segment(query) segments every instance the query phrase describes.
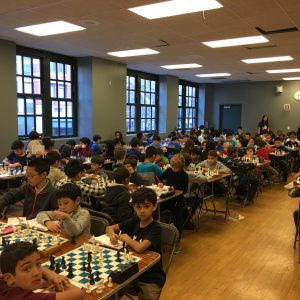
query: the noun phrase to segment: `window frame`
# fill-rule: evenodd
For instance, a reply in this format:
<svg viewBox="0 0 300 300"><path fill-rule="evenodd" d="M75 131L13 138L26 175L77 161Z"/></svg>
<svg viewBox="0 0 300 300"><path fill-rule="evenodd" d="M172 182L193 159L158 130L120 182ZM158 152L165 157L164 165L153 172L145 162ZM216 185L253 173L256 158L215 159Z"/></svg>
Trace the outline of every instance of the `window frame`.
<svg viewBox="0 0 300 300"><path fill-rule="evenodd" d="M198 110L199 100L199 85L196 83L191 82L182 80L179 80L178 89L178 99L177 120L177 127L182 130L190 130L198 126L198 116L199 108ZM189 87L195 88L195 97L188 95L187 91ZM189 117L187 117L187 112L188 108L190 110L194 110L195 112L195 116ZM187 120L191 119L195 121L195 125L191 127L187 127ZM192 98L196 101L194 106L190 105L187 105L188 101L187 100L189 99ZM181 85L182 87L182 93L180 96L179 90L180 90L179 86ZM181 105L179 105L179 101L181 95ZM181 118L180 116L179 111L181 108Z"/></svg>
<svg viewBox="0 0 300 300"><path fill-rule="evenodd" d="M126 135L135 134L138 132L142 132L145 133L150 131L154 131L158 130L159 118L159 76L147 73L130 70L127 70L126 81L127 83L127 77L135 77L135 103L128 103L127 100L128 91L134 91L126 88L126 113L127 111L127 105L134 106L135 108L135 131L127 131L127 119L133 120L129 115L129 119L126 115ZM147 104L141 102L141 93L143 92L149 94L151 100L151 95L155 94L155 104ZM151 89L151 83L150 86L150 90L148 91L141 88L141 80L148 80L155 81L155 89L154 93ZM154 120L155 129L147 130L142 130L142 119L147 120L147 119ZM151 118L142 118L142 108L145 107L146 113L147 116L147 107L155 108L155 119L153 117L151 108Z"/></svg>
<svg viewBox="0 0 300 300"><path fill-rule="evenodd" d="M17 46L16 51L16 57L19 55L28 57L37 58L41 60L40 66L41 78L40 88L41 88L42 107L43 127L43 134L50 137L57 138L68 138L77 136L78 128L78 102L77 79L77 62L76 58L54 53L30 48L19 46ZM52 136L52 103L50 89L50 61L71 65L71 97L73 104L73 114L72 118L73 122L73 135L64 135ZM17 135L21 139L28 139L29 132L24 135ZM17 92L17 100L19 94Z"/></svg>

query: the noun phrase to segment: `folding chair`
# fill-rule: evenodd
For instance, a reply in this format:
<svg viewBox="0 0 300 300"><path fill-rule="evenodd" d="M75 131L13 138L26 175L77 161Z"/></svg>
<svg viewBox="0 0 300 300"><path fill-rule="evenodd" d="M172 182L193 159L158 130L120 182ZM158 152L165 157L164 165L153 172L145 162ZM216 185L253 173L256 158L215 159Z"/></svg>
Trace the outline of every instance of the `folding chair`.
<svg viewBox="0 0 300 300"><path fill-rule="evenodd" d="M111 225L115 224L115 223L110 215L106 213L97 211L90 209L88 209L89 212L91 216L93 216L107 220L108 224Z"/></svg>
<svg viewBox="0 0 300 300"><path fill-rule="evenodd" d="M91 228L90 233L95 236L99 236L104 234L107 226L109 226L109 224L107 220L106 219L93 216L90 217L91 221Z"/></svg>

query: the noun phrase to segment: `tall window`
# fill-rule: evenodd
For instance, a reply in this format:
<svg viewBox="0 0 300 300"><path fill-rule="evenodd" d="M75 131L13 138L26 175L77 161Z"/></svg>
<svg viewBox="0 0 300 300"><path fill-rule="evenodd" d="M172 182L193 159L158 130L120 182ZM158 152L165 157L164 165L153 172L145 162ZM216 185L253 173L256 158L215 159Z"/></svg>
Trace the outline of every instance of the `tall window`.
<svg viewBox="0 0 300 300"><path fill-rule="evenodd" d="M158 116L158 81L157 77L147 74L138 73L134 73L128 72L127 80L126 95L126 133L134 133L139 131L146 132L157 130Z"/></svg>
<svg viewBox="0 0 300 300"><path fill-rule="evenodd" d="M37 58L20 55L16 55L17 93L17 104L18 126L18 136L24 136L28 135L30 131L35 130L39 132L43 132L43 98L41 88L41 59Z"/></svg>
<svg viewBox="0 0 300 300"><path fill-rule="evenodd" d="M74 117L73 108L74 107L72 93L71 66L70 64L59 63L51 61L50 64L50 92L52 107L52 136L70 136L74 135L73 125L74 121Z"/></svg>
<svg viewBox="0 0 300 300"><path fill-rule="evenodd" d="M71 58L26 48L19 47L16 59L17 103L18 125L18 137L27 137L30 131L34 130L47 136L62 137L74 136L77 134L76 113L76 84L74 71L75 69L75 60Z"/></svg>
<svg viewBox="0 0 300 300"><path fill-rule="evenodd" d="M197 125L198 102L198 90L197 86L190 83L184 82L180 82L179 86L178 95L178 121L177 126L181 129L189 130L196 127Z"/></svg>

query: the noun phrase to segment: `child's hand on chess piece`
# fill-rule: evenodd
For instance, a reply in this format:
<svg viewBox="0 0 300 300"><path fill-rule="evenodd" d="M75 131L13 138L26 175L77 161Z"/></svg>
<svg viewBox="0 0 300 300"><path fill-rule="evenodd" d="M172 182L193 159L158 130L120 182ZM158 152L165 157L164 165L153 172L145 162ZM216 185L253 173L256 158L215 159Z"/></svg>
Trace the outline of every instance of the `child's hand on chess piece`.
<svg viewBox="0 0 300 300"><path fill-rule="evenodd" d="M60 233L62 229L60 225L56 223L49 220L45 222L45 226L47 227L49 231L53 232Z"/></svg>
<svg viewBox="0 0 300 300"><path fill-rule="evenodd" d="M121 234L119 238L121 241L126 243L127 244L129 240L132 240L130 236L127 234Z"/></svg>
<svg viewBox="0 0 300 300"><path fill-rule="evenodd" d="M56 210L51 213L51 218L55 220L64 220L69 217L69 214L66 213L61 211Z"/></svg>
<svg viewBox="0 0 300 300"><path fill-rule="evenodd" d="M160 182L156 185L160 188L162 188L164 186L163 182Z"/></svg>
<svg viewBox="0 0 300 300"><path fill-rule="evenodd" d="M119 235L114 233L112 234L108 234L110 241L113 245L116 245L119 239Z"/></svg>

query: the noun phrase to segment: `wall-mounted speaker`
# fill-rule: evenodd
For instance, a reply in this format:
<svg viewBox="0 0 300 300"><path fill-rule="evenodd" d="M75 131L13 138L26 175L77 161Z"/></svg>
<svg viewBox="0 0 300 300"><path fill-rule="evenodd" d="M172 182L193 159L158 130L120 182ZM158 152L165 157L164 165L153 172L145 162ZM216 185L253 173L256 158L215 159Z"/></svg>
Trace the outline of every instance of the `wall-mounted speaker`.
<svg viewBox="0 0 300 300"><path fill-rule="evenodd" d="M283 86L276 86L275 91L278 93L282 93L283 91Z"/></svg>

